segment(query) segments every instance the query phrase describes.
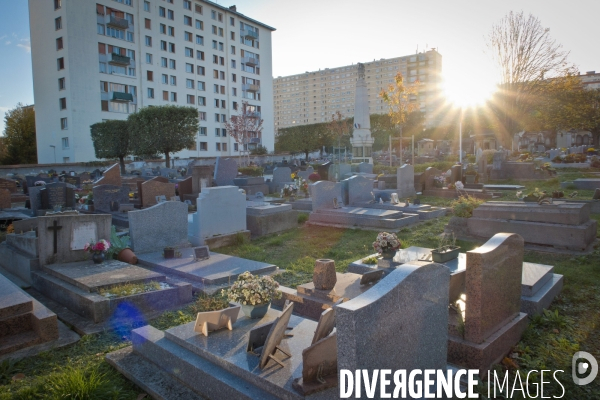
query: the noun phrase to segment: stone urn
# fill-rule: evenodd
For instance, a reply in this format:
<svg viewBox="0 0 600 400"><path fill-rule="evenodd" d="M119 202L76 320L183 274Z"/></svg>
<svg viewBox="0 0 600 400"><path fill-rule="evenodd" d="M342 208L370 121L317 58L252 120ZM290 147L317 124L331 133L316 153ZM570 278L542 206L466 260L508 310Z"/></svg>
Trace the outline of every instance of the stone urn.
<svg viewBox="0 0 600 400"><path fill-rule="evenodd" d="M335 261L330 259L319 259L315 261L315 266L313 276L313 283L316 289L325 290L329 290L333 289L337 281L337 278L335 268Z"/></svg>

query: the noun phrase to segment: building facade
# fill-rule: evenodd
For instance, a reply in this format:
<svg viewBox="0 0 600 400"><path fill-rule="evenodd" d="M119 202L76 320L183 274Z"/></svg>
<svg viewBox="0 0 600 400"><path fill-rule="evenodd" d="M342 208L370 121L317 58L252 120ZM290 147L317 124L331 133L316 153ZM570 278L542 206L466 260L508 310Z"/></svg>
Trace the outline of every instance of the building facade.
<svg viewBox="0 0 600 400"><path fill-rule="evenodd" d="M582 82L584 88L588 90L599 89L600 89L600 73L596 73L596 71L588 71L585 75L581 75L579 76Z"/></svg>
<svg viewBox="0 0 600 400"><path fill-rule="evenodd" d="M38 163L84 162L96 159L90 135L90 125L104 120L123 119L142 107L170 104L197 107L200 127L194 147L175 153L175 157L208 157L237 155L241 149L224 128L230 116L240 113L243 101L264 121L262 135L252 140L253 145L261 144L271 150L274 146L274 137L271 35L273 28L238 13L235 6L228 8L206 0L29 0L30 24L38 156Z"/></svg>
<svg viewBox="0 0 600 400"><path fill-rule="evenodd" d="M318 123L330 121L332 115L339 111L346 117L354 116L355 85L358 78L358 64L356 64L282 77L278 77L273 79L275 116L274 115L275 130L292 126ZM418 99L420 109L425 115L427 127L436 125L435 111L441 101L442 89L441 82L442 56L433 48L426 52L389 59L382 59L362 63L365 67L369 110L369 114L384 114L388 112L387 106L379 96L380 91L393 83L395 75L400 71L405 78L405 82L409 84L419 81L420 85Z"/></svg>

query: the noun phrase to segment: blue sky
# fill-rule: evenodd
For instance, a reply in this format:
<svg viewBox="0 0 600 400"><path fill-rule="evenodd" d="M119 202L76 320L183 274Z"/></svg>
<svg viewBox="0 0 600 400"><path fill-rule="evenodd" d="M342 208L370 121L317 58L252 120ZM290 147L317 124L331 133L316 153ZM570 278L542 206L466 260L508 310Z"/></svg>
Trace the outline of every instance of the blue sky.
<svg viewBox="0 0 600 400"><path fill-rule="evenodd" d="M493 85L495 77L494 69L486 53L485 38L492 26L511 10L534 14L549 31L552 37L570 51L570 61L576 64L582 72L593 70L600 71L600 49L597 29L600 12L600 0L410 0L305 0L300 2L291 0L217 0L224 7L236 4L237 11L278 29L273 33L273 72L275 77L383 58L390 58L414 53L417 48L421 51L435 46L443 56L443 74L450 87L458 87L462 90L476 92L484 85ZM2 10L0 17L0 133L4 130L3 113L20 102L27 104L33 103L33 95L29 39L28 0L0 0Z"/></svg>

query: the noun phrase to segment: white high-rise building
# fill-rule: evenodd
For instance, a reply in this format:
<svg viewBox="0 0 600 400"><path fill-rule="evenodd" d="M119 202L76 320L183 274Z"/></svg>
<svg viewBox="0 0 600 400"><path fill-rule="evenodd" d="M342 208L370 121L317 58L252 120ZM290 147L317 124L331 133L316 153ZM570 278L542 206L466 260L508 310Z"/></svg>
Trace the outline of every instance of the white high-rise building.
<svg viewBox="0 0 600 400"><path fill-rule="evenodd" d="M29 0L31 40L38 157L38 163L55 163L84 162L96 159L90 135L90 125L108 119L124 119L141 107L170 104L197 107L201 124L195 146L175 154L178 158L238 155L238 145L226 132L224 123L232 115L237 115L244 100L264 121L262 135L252 140L251 146L261 144L270 150L274 149L274 132L271 33L275 29L238 13L234 5L228 8L206 0Z"/></svg>

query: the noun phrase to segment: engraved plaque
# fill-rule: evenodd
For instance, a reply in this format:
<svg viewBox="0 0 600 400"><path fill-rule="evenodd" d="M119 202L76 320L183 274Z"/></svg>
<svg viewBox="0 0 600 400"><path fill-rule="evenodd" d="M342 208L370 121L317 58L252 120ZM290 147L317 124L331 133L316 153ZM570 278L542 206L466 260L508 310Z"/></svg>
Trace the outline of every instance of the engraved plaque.
<svg viewBox="0 0 600 400"><path fill-rule="evenodd" d="M95 222L88 222L78 223L74 222L73 226L70 247L71 250L83 250L86 243L94 242L98 240L97 235L97 226Z"/></svg>

